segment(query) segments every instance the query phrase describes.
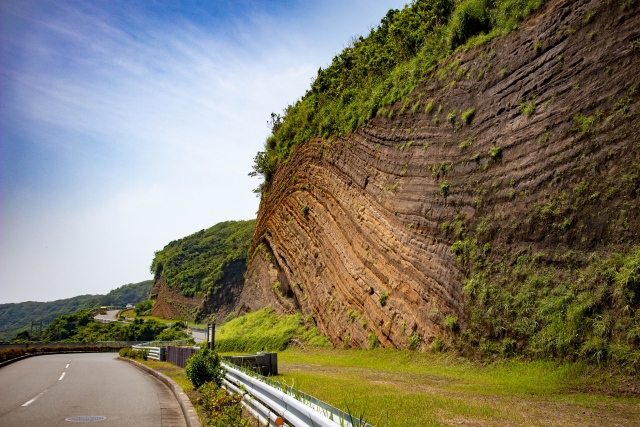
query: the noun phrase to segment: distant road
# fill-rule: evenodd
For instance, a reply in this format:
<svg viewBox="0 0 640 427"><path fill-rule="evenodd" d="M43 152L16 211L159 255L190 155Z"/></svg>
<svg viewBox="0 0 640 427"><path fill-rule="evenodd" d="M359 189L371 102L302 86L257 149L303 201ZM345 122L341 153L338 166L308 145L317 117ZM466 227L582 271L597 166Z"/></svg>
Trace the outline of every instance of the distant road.
<svg viewBox="0 0 640 427"><path fill-rule="evenodd" d="M116 316L119 310L109 310L111 311L107 311L107 314L94 316L94 320L95 319L99 321L102 321L102 323L117 321Z"/></svg>
<svg viewBox="0 0 640 427"><path fill-rule="evenodd" d="M67 418L84 416L107 417L100 425L129 427L186 426L179 404L169 389L157 379L125 362L116 359L117 353L40 355L25 359L0 369L0 427L53 426L70 426Z"/></svg>
<svg viewBox="0 0 640 427"><path fill-rule="evenodd" d="M192 330L190 330L191 335L193 338L196 344L200 343L200 342L204 341L205 337L205 332L201 332Z"/></svg>

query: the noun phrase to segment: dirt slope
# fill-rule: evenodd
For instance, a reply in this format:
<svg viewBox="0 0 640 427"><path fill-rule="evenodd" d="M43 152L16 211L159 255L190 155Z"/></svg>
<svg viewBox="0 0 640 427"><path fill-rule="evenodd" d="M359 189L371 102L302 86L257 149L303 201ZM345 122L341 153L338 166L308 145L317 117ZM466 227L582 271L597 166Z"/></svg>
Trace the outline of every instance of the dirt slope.
<svg viewBox="0 0 640 427"><path fill-rule="evenodd" d="M469 317L461 287L469 271L452 250L458 223L473 231L489 256L506 258L541 253L546 262L568 270L574 267L561 256L569 251L586 252L639 243L638 191L639 157L637 87L640 82L640 15L638 6L621 7L620 2L580 1L552 1L525 21L518 32L468 51L455 53L404 101L393 104L391 118L379 116L367 127L340 139L311 141L298 149L288 163L278 169L261 202L254 238L254 252L239 305L244 312L269 304L284 312L298 311L314 316L321 330L336 344L367 347L374 334L383 346L407 347L411 337L420 337L423 347L438 337L446 338L455 327L464 330Z"/></svg>

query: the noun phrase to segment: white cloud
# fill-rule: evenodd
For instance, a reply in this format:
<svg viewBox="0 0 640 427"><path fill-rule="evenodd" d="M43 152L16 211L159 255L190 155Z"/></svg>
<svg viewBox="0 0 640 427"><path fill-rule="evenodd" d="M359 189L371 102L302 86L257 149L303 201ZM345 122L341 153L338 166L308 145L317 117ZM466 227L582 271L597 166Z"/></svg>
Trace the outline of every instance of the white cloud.
<svg viewBox="0 0 640 427"><path fill-rule="evenodd" d="M0 303L27 300L48 300L85 293L103 293L124 283L146 279L153 252L173 240L224 220L253 218L259 203L251 191L259 181L248 177L255 153L261 149L268 132L266 122L271 111L278 112L304 94L319 65L328 64L326 40L338 35L325 16L324 28L305 29L313 19L307 16L305 23L280 22L270 15L256 13L236 22L228 38L220 28L210 31L182 18L161 24L145 16L134 17L139 26L123 29L108 11L84 4L56 3L54 13L34 13L31 8L9 1L0 10L4 21L11 17L13 34L3 30L3 74L9 88L2 105L14 131L29 142L21 155L37 165L33 170L11 170L12 181L4 185L0 226ZM358 17L357 2L337 23Z"/></svg>

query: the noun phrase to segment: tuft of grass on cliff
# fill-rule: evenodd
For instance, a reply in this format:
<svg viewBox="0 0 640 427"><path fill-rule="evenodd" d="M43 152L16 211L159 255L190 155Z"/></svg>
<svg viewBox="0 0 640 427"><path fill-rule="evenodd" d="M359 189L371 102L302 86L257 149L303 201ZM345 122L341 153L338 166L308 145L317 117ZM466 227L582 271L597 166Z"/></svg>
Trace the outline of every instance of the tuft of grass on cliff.
<svg viewBox="0 0 640 427"><path fill-rule="evenodd" d="M255 219L245 221L229 221L219 223L208 229L200 231L184 238L170 242L161 250L156 252L151 267L151 272L162 277L170 288L179 289L183 296L191 297L195 295L212 295L218 292L225 278L225 268L233 263L240 263L245 266L255 225Z"/></svg>
<svg viewBox="0 0 640 427"><path fill-rule="evenodd" d="M267 307L258 311L233 319L219 328L216 333L216 350L220 352L236 352L253 353L259 351L280 351L287 348L291 339L296 338L310 346L323 347L331 346L327 338L319 332L315 325L311 325L310 321L305 322L299 314L285 315L277 315L272 308Z"/></svg>
<svg viewBox="0 0 640 427"><path fill-rule="evenodd" d="M265 150L255 156L252 175L262 175L266 181L254 191L260 193L265 183L269 182L278 165L286 161L298 145L315 137L326 138L348 134L378 115L392 116L393 110L383 108L401 99L408 105L407 95L426 79L438 63L462 46L469 47L486 42L515 30L523 19L542 5L545 0L415 0L401 10L390 9L377 28L372 29L367 36L355 38L332 62L327 68L319 70L310 88L301 99L286 108L282 114L271 114L272 136L268 137ZM407 107L414 111L421 107L415 104Z"/></svg>

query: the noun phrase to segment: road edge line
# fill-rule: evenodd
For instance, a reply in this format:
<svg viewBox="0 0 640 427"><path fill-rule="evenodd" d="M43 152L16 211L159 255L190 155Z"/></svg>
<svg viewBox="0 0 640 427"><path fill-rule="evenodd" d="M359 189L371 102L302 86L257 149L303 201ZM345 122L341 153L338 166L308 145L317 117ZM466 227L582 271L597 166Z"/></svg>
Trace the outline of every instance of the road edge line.
<svg viewBox="0 0 640 427"><path fill-rule="evenodd" d="M132 364L136 367L152 375L161 381L170 388L177 400L181 408L188 427L202 427L195 409L192 403L189 399L187 395L177 383L167 376L147 366L128 358L118 357L117 360L125 361Z"/></svg>

